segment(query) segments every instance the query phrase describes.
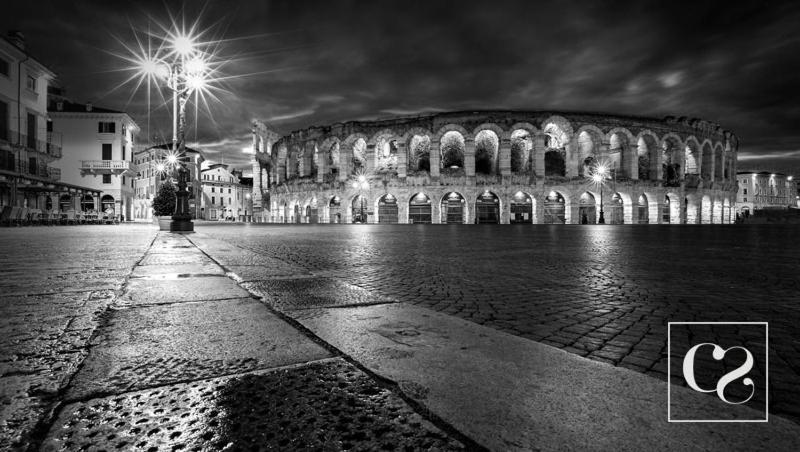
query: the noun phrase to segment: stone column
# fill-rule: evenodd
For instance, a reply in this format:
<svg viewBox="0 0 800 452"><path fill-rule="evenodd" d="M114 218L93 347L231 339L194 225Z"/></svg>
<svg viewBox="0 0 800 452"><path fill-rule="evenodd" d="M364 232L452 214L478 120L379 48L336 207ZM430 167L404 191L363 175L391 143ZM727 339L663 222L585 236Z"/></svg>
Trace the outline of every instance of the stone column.
<svg viewBox="0 0 800 452"><path fill-rule="evenodd" d="M511 142L510 138L506 137L502 137L499 141L499 174L504 177L509 177L511 174L511 164L510 160L511 156Z"/></svg>
<svg viewBox="0 0 800 452"><path fill-rule="evenodd" d="M316 183L323 183L325 175L328 171L328 157L326 153L320 153L318 155L317 168Z"/></svg>
<svg viewBox="0 0 800 452"><path fill-rule="evenodd" d="M313 162L314 150L314 141L310 141L305 143L304 147L303 158L303 176L310 176L312 173Z"/></svg>
<svg viewBox="0 0 800 452"><path fill-rule="evenodd" d="M510 224L510 203L511 197L506 195L505 199L501 199L500 220L500 224Z"/></svg>
<svg viewBox="0 0 800 452"><path fill-rule="evenodd" d="M544 196L542 196L536 200L534 208L534 224L542 224L544 216Z"/></svg>
<svg viewBox="0 0 800 452"><path fill-rule="evenodd" d="M398 199L398 223L403 224L408 223L408 212L409 204L408 200L402 203L399 196Z"/></svg>
<svg viewBox="0 0 800 452"><path fill-rule="evenodd" d="M475 146L474 139L470 138L465 138L464 165L465 174L466 174L467 185L475 185Z"/></svg>
<svg viewBox="0 0 800 452"><path fill-rule="evenodd" d="M338 176L339 181L345 182L349 178L351 170L352 158L352 148L348 149L347 150L344 146L340 146L339 161L339 178Z"/></svg>
<svg viewBox="0 0 800 452"><path fill-rule="evenodd" d="M533 138L533 147L531 151L533 154L533 164L535 176L538 181L544 181L545 173L545 154L547 149L545 145L545 136L542 134L536 134Z"/></svg>
<svg viewBox="0 0 800 452"><path fill-rule="evenodd" d="M441 198L440 193L433 193L429 194L431 201L431 220L432 224L441 224ZM433 168L433 165L430 167Z"/></svg>
<svg viewBox="0 0 800 452"><path fill-rule="evenodd" d="M376 148L376 144L372 142L371 144L367 144L365 153L366 165L366 171L369 175L375 171L377 159ZM380 150L377 151L380 152Z"/></svg>
<svg viewBox="0 0 800 452"><path fill-rule="evenodd" d="M406 143L397 141L397 162L398 166L397 169L398 177L402 179L406 178L407 170L408 159L407 152L407 147Z"/></svg>
<svg viewBox="0 0 800 452"><path fill-rule="evenodd" d="M580 205L578 200L570 200L567 206L565 206L565 210L568 210L569 214L569 218L566 222L566 224L580 224L580 218L579 211Z"/></svg>
<svg viewBox="0 0 800 452"><path fill-rule="evenodd" d="M565 175L569 178L576 177L579 175L577 165L575 161L575 158L577 146L575 144L573 139L565 145L565 164L566 168Z"/></svg>
<svg viewBox="0 0 800 452"><path fill-rule="evenodd" d="M638 152L634 149L630 143L629 143L622 147L622 160L625 167L623 170L625 173L625 175L635 180L639 179L638 170Z"/></svg>
<svg viewBox="0 0 800 452"><path fill-rule="evenodd" d="M438 180L440 173L441 160L440 147L440 142L436 141L431 141L430 150L430 175L432 180L434 181Z"/></svg>

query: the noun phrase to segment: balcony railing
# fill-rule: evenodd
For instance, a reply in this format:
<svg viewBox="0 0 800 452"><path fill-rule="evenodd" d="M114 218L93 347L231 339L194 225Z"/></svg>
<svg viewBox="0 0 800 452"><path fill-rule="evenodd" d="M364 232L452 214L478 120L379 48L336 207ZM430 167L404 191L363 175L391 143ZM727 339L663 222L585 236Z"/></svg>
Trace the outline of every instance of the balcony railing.
<svg viewBox="0 0 800 452"><path fill-rule="evenodd" d="M39 162L32 166L28 162L17 160L13 154L7 151L2 151L0 154L0 170L10 171L18 173L21 175L35 176L41 178L56 181L60 180L61 174L61 169L50 167L43 163Z"/></svg>
<svg viewBox="0 0 800 452"><path fill-rule="evenodd" d="M106 174L121 175L127 173L132 175L136 172L135 170L136 166L131 164L131 162L127 160L85 160L81 162L81 172L85 174Z"/></svg>
<svg viewBox="0 0 800 452"><path fill-rule="evenodd" d="M29 151L35 151L59 159L62 155L62 148L60 142L60 135L52 132L47 132L47 141L40 140L26 134L20 134L7 128L0 128L0 141L4 141L18 146L23 147Z"/></svg>

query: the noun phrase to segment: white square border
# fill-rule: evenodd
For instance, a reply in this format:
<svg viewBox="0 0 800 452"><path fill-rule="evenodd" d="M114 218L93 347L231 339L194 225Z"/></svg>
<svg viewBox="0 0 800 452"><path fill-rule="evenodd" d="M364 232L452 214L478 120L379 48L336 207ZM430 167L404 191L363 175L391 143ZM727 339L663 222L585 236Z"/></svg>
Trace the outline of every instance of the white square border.
<svg viewBox="0 0 800 452"><path fill-rule="evenodd" d="M667 333L668 337L667 360L667 389L668 387L667 407L668 423L768 423L769 415L769 356L768 322L668 322L668 328ZM765 328L765 419L747 420L740 419L728 420L709 420L671 419L671 388L672 384L671 379L671 325L678 325L763 325Z"/></svg>

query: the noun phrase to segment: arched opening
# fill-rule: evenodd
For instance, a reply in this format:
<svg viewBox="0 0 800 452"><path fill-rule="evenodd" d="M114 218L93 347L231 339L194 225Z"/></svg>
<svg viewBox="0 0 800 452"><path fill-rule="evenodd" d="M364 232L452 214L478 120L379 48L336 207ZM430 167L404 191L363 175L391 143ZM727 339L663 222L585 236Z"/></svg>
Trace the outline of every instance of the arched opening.
<svg viewBox="0 0 800 452"><path fill-rule="evenodd" d="M442 173L446 174L463 172L464 164L465 141L463 136L459 132L453 131L449 131L443 135L440 142L441 162Z"/></svg>
<svg viewBox="0 0 800 452"><path fill-rule="evenodd" d="M83 212L90 211L95 209L95 205L94 198L92 195L88 194L84 194L81 200L81 209Z"/></svg>
<svg viewBox="0 0 800 452"><path fill-rule="evenodd" d="M444 195L441 203L442 223L447 224L465 224L465 199L459 193L451 192Z"/></svg>
<svg viewBox="0 0 800 452"><path fill-rule="evenodd" d="M523 129L519 129L514 131L511 135L510 164L512 174L530 174L532 167L532 157L531 152L533 145L533 141L528 131Z"/></svg>
<svg viewBox="0 0 800 452"><path fill-rule="evenodd" d="M353 198L351 206L351 215L353 223L367 223L368 219L368 201L366 196L360 194Z"/></svg>
<svg viewBox="0 0 800 452"><path fill-rule="evenodd" d="M591 133L588 131L583 129L578 135L577 149L581 164L578 169L580 177L589 177L596 167L598 146L600 138L595 136L596 131Z"/></svg>
<svg viewBox="0 0 800 452"><path fill-rule="evenodd" d="M299 204L295 204L293 207L293 217L294 223L300 224L302 221L301 207Z"/></svg>
<svg viewBox="0 0 800 452"><path fill-rule="evenodd" d="M609 158L611 170L617 175L614 177L623 177L632 178L635 176L631 172L633 154L631 148L627 135L623 133L613 133L609 138Z"/></svg>
<svg viewBox="0 0 800 452"><path fill-rule="evenodd" d="M707 142L703 145L701 154L702 156L701 175L702 179L709 181L713 180L713 157L714 159L713 151L709 143Z"/></svg>
<svg viewBox="0 0 800 452"><path fill-rule="evenodd" d="M115 216L115 209L116 205L114 197L110 195L104 195L101 199L101 203L102 211L110 216Z"/></svg>
<svg viewBox="0 0 800 452"><path fill-rule="evenodd" d="M499 199L493 192L486 191L477 197L475 205L476 223L479 224L500 224L500 204Z"/></svg>
<svg viewBox="0 0 800 452"><path fill-rule="evenodd" d="M306 211L307 218L307 222L315 224L319 222L318 206L316 198L314 198L307 207Z"/></svg>
<svg viewBox="0 0 800 452"><path fill-rule="evenodd" d="M639 137L637 150L638 162L638 178L641 180L654 180L659 179L658 170L659 166L658 161L659 155L659 151L656 140L650 134L645 134Z"/></svg>
<svg viewBox="0 0 800 452"><path fill-rule="evenodd" d="M596 205L597 205L595 197L589 192L584 192L579 199L579 215L578 215L581 224L595 224L597 216L596 210Z"/></svg>
<svg viewBox="0 0 800 452"><path fill-rule="evenodd" d="M662 176L666 186L675 187L680 186L680 180L682 177L680 159L680 143L674 138L670 137L665 139L662 145Z"/></svg>
<svg viewBox="0 0 800 452"><path fill-rule="evenodd" d="M685 175L691 175L698 174L698 156L699 150L696 143L692 142L687 142L685 149Z"/></svg>
<svg viewBox="0 0 800 452"><path fill-rule="evenodd" d="M423 193L417 193L409 200L409 223L414 224L430 224L432 221L432 206L430 198Z"/></svg>
<svg viewBox="0 0 800 452"><path fill-rule="evenodd" d="M67 194L65 194L59 197L59 210L62 211L72 210L72 199L71 195Z"/></svg>
<svg viewBox="0 0 800 452"><path fill-rule="evenodd" d="M332 223L337 223L337 224L342 222L341 200L338 196L334 196L329 203L329 222Z"/></svg>
<svg viewBox="0 0 800 452"><path fill-rule="evenodd" d="M353 143L352 156L352 167L351 174L362 174L366 172L367 164L367 159L366 150L367 152L366 142L363 138L359 138Z"/></svg>
<svg viewBox="0 0 800 452"><path fill-rule="evenodd" d="M51 211L53 208L53 201L51 196L47 194L45 202L45 206L46 210Z"/></svg>
<svg viewBox="0 0 800 452"><path fill-rule="evenodd" d="M288 202L284 202L282 211L283 213L283 223L289 223L290 213L289 207L287 203Z"/></svg>
<svg viewBox="0 0 800 452"><path fill-rule="evenodd" d="M552 190L545 199L544 202L544 219L543 223L548 224L565 224L566 220L565 198L559 193Z"/></svg>
<svg viewBox="0 0 800 452"><path fill-rule="evenodd" d="M533 200L529 194L519 191L511 198L510 209L510 223L514 224L517 223L533 223Z"/></svg>
<svg viewBox="0 0 800 452"><path fill-rule="evenodd" d="M481 130L475 137L475 174L485 174L490 175L496 173L496 159L498 154L499 144L499 139L493 131L489 130Z"/></svg>
<svg viewBox="0 0 800 452"><path fill-rule="evenodd" d="M375 167L377 172L389 172L397 170L398 162L398 146L396 140L387 138L382 138L377 141L375 152Z"/></svg>
<svg viewBox="0 0 800 452"><path fill-rule="evenodd" d="M623 199L619 193L614 193L608 205L604 207L605 218L607 224L624 224Z"/></svg>
<svg viewBox="0 0 800 452"><path fill-rule="evenodd" d="M393 224L398 223L398 205L396 197L387 193L379 199L378 208L378 223Z"/></svg>
<svg viewBox="0 0 800 452"><path fill-rule="evenodd" d="M545 168L545 176L557 176L562 177L566 176L566 144L569 138L565 131L555 123L549 123L544 127L545 139L545 146L546 150L544 158Z"/></svg>
<svg viewBox="0 0 800 452"><path fill-rule="evenodd" d="M722 212L722 223L725 224L729 224L731 221L731 212L730 203L729 199L726 198L723 203Z"/></svg>
<svg viewBox="0 0 800 452"><path fill-rule="evenodd" d="M643 194L639 196L637 204L637 224L649 224L649 206L647 196Z"/></svg>
<svg viewBox="0 0 800 452"><path fill-rule="evenodd" d="M709 196L703 196L701 200L700 219L700 224L711 224L711 218L712 204L711 200Z"/></svg>
<svg viewBox="0 0 800 452"><path fill-rule="evenodd" d="M665 196L663 205L661 210L662 222L664 224L671 224L671 211L670 196Z"/></svg>
<svg viewBox="0 0 800 452"><path fill-rule="evenodd" d="M430 172L430 138L426 135L414 135L409 142L409 160L408 169L412 172Z"/></svg>

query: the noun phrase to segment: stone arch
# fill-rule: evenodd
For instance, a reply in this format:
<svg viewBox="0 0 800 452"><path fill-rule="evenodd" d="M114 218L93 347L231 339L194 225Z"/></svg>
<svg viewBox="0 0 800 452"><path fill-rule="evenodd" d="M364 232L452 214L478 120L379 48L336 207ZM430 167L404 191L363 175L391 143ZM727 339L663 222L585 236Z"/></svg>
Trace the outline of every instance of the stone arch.
<svg viewBox="0 0 800 452"><path fill-rule="evenodd" d="M497 194L487 189L475 198L475 223L499 224L501 219L502 203L501 199Z"/></svg>
<svg viewBox="0 0 800 452"><path fill-rule="evenodd" d="M634 179L638 179L638 161L634 147L636 142L633 135L627 128L622 127L618 127L611 130L607 133L606 138L609 144L609 160L611 168L617 172L618 177L624 177Z"/></svg>
<svg viewBox="0 0 800 452"><path fill-rule="evenodd" d="M403 138L392 129L386 128L374 134L368 144L370 163L376 170L385 171L397 171L399 161L400 143L404 143Z"/></svg>
<svg viewBox="0 0 800 452"><path fill-rule="evenodd" d="M475 174L496 174L498 171L498 164L501 140L503 135L497 135L495 131L491 128L484 128L477 131L473 138L475 147L473 158L474 158Z"/></svg>
<svg viewBox="0 0 800 452"><path fill-rule="evenodd" d="M344 173L346 168L347 176L355 173L364 174L369 171L369 162L368 147L369 139L365 134L356 132L348 135L342 143L340 147L340 172Z"/></svg>
<svg viewBox="0 0 800 452"><path fill-rule="evenodd" d="M433 220L433 198L423 191L421 191L411 195L406 202L408 209L408 223L417 224L430 224Z"/></svg>
<svg viewBox="0 0 800 452"><path fill-rule="evenodd" d="M391 193L388 192L376 197L374 201L374 211L376 215L375 223L394 224L400 223L400 201L398 197Z"/></svg>
<svg viewBox="0 0 800 452"><path fill-rule="evenodd" d="M466 223L469 216L469 204L461 193L457 191L448 191L442 195L440 201L441 223L452 224L462 224ZM460 203L461 208L457 207ZM459 214L461 218L459 222Z"/></svg>
<svg viewBox="0 0 800 452"><path fill-rule="evenodd" d="M510 134L509 166L512 174L529 174L533 171L534 153L534 149L533 145L534 135L527 129L518 128L512 130Z"/></svg>
<svg viewBox="0 0 800 452"><path fill-rule="evenodd" d="M532 193L524 190L519 190L511 196L509 201L510 209L510 223L520 223L533 224L537 223L537 218L536 214L537 208L536 200Z"/></svg>
<svg viewBox="0 0 800 452"><path fill-rule="evenodd" d="M685 142L685 150L684 159L685 165L684 174L699 175L700 163L700 144L694 136L689 136Z"/></svg>
<svg viewBox="0 0 800 452"><path fill-rule="evenodd" d="M700 149L701 161L700 169L701 179L708 181L713 181L713 174L714 158L712 146L710 140L707 139L702 142Z"/></svg>
<svg viewBox="0 0 800 452"><path fill-rule="evenodd" d="M714 180L719 181L724 180L724 149L722 143L717 142L713 149L714 157Z"/></svg>
<svg viewBox="0 0 800 452"><path fill-rule="evenodd" d="M552 115L543 121L541 127L542 132L552 138L555 138L559 143L559 148L566 147L568 143L570 143L574 134L573 131L573 127L570 121L563 117L558 115Z"/></svg>
<svg viewBox="0 0 800 452"><path fill-rule="evenodd" d="M471 136L467 130L462 126L454 123L450 123L443 126L435 133L431 139L432 143L439 143L444 135L449 132L454 131L459 133L466 140L469 136L471 139Z"/></svg>
<svg viewBox="0 0 800 452"><path fill-rule="evenodd" d="M543 203L543 214L542 223L547 224L567 224L571 223L571 212L568 191L563 187L551 187L549 192L544 196Z"/></svg>
<svg viewBox="0 0 800 452"><path fill-rule="evenodd" d="M588 176L589 170L592 166L592 162L596 162L605 158L601 150L604 140L605 134L595 125L588 124L580 127L575 133L576 139L576 150L578 162L578 175L583 177Z"/></svg>
<svg viewBox="0 0 800 452"><path fill-rule="evenodd" d="M672 191L668 191L664 196L665 200L664 199L665 212L662 212L662 223L677 224L681 224L681 199L678 194Z"/></svg>
<svg viewBox="0 0 800 452"><path fill-rule="evenodd" d="M425 128L415 127L408 131L403 135L402 139L405 144L406 160L407 169L410 171L425 171L430 172L431 132Z"/></svg>
<svg viewBox="0 0 800 452"><path fill-rule="evenodd" d="M578 222L581 224L595 224L599 223L599 217L600 195L591 190L586 190L579 195L578 200Z"/></svg>
<svg viewBox="0 0 800 452"><path fill-rule="evenodd" d="M685 148L682 141L678 135L673 133L667 133L662 137L661 141L662 157L661 155L662 167L662 176L666 186L674 187L679 185L680 181L683 177L684 158Z"/></svg>
<svg viewBox="0 0 800 452"><path fill-rule="evenodd" d="M662 170L662 152L658 145L659 141L657 136L651 130L644 130L637 137L637 163L638 169L637 171L639 180L659 180L663 179Z"/></svg>
<svg viewBox="0 0 800 452"><path fill-rule="evenodd" d="M456 130L452 130L444 133L439 140L439 152L441 153L440 164L443 170L453 169L450 167L457 167L456 172L463 172L465 162L466 146L466 137Z"/></svg>

